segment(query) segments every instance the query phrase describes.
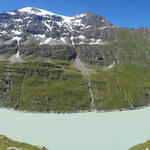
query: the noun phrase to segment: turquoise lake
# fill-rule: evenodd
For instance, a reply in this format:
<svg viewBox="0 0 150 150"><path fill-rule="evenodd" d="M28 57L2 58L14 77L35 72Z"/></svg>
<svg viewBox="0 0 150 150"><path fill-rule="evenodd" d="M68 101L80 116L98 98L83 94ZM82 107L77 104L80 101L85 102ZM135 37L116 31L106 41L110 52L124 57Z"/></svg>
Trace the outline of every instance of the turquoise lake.
<svg viewBox="0 0 150 150"><path fill-rule="evenodd" d="M138 110L117 112L99 113L91 112L87 113L65 114L41 114L25 113L4 109L0 109L0 134L6 135L8 137L21 142L26 142L35 145L44 146L51 150L127 150L131 147L135 145L150 139L150 107Z"/></svg>

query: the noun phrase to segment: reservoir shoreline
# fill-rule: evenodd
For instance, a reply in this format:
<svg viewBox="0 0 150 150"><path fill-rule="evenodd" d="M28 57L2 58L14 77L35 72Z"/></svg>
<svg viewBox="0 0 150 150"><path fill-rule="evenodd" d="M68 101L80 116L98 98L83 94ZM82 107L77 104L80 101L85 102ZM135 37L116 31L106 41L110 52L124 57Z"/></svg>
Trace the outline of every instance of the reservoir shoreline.
<svg viewBox="0 0 150 150"><path fill-rule="evenodd" d="M70 114L83 113L87 113L91 112L100 113L117 112L130 111L131 111L143 109L149 107L150 107L150 105L146 105L148 106L144 106L136 107L132 109L122 108L123 109L118 109L102 110L93 109L85 110L69 111L65 112L57 111L37 111L21 110L13 108L5 107L0 107L0 109L5 109L18 112L22 113L26 113L39 114Z"/></svg>

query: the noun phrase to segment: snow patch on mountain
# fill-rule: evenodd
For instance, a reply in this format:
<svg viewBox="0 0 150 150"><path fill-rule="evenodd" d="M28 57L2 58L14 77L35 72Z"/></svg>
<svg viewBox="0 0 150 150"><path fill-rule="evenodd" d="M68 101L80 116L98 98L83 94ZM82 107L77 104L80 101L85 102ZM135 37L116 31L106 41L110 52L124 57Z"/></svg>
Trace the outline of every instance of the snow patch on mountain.
<svg viewBox="0 0 150 150"><path fill-rule="evenodd" d="M110 69L113 68L115 66L115 62L113 62L113 64L112 64L106 68Z"/></svg>
<svg viewBox="0 0 150 150"><path fill-rule="evenodd" d="M28 7L24 8L17 10L22 13L35 14L35 15L44 16L56 16L61 17L63 21L61 22L57 22L57 24L61 26L66 23L67 23L67 24L70 28L71 29L72 29L72 25L71 27L72 23L73 25L84 26L84 24L81 24L81 18L87 15L85 14L77 15L73 17L69 17L53 13L49 11L44 10L36 8ZM50 28L46 22L42 22L47 26L50 30Z"/></svg>
<svg viewBox="0 0 150 150"><path fill-rule="evenodd" d="M86 42L88 41L82 41L76 44L79 45L86 45L84 44L89 45L106 45L108 43L106 42L101 39L90 39L90 41Z"/></svg>
<svg viewBox="0 0 150 150"><path fill-rule="evenodd" d="M53 38L47 38L44 42L40 42L40 45L45 45L49 43L52 39Z"/></svg>
<svg viewBox="0 0 150 150"><path fill-rule="evenodd" d="M91 26L92 25L88 25L87 27L86 25L86 29L90 28Z"/></svg>
<svg viewBox="0 0 150 150"><path fill-rule="evenodd" d="M51 31L53 27L49 25L48 24L47 22L43 21L44 25Z"/></svg>
<svg viewBox="0 0 150 150"><path fill-rule="evenodd" d="M19 35L23 32L16 30L12 30L11 32L16 35Z"/></svg>
<svg viewBox="0 0 150 150"><path fill-rule="evenodd" d="M39 34L33 36L36 37L45 38L45 37L44 33L43 35Z"/></svg>
<svg viewBox="0 0 150 150"><path fill-rule="evenodd" d="M86 37L82 35L78 35L80 36L77 38L83 39L87 38Z"/></svg>
<svg viewBox="0 0 150 150"><path fill-rule="evenodd" d="M69 17L57 14L56 14L52 12L37 8L27 7L17 10L22 13L26 13L33 14L41 16L58 16L62 17L65 22L71 22L71 19L73 19L73 17Z"/></svg>
<svg viewBox="0 0 150 150"><path fill-rule="evenodd" d="M12 40L12 41L17 40L18 44L21 39L21 38L22 37L14 36Z"/></svg>
<svg viewBox="0 0 150 150"><path fill-rule="evenodd" d="M82 14L80 14L75 16L74 18L81 18L86 16L88 14L86 13Z"/></svg>
<svg viewBox="0 0 150 150"><path fill-rule="evenodd" d="M29 7L25 7L25 8L20 9L17 11L24 13L24 12L32 14L41 15L55 15L55 14L49 11L44 10L36 8Z"/></svg>
<svg viewBox="0 0 150 150"><path fill-rule="evenodd" d="M5 28L9 26L8 25L7 23L1 23L1 26Z"/></svg>
<svg viewBox="0 0 150 150"><path fill-rule="evenodd" d="M64 42L62 43L66 43L66 41L64 37L59 38L62 39L60 40Z"/></svg>
<svg viewBox="0 0 150 150"><path fill-rule="evenodd" d="M19 22L23 22L23 20L21 19L14 19L14 21Z"/></svg>
<svg viewBox="0 0 150 150"><path fill-rule="evenodd" d="M72 36L70 37L72 45L75 45L74 41L74 37Z"/></svg>
<svg viewBox="0 0 150 150"><path fill-rule="evenodd" d="M7 14L11 15L15 15L17 13L13 12L7 12Z"/></svg>
<svg viewBox="0 0 150 150"><path fill-rule="evenodd" d="M1 31L0 34L6 35L8 33L5 31Z"/></svg>
<svg viewBox="0 0 150 150"><path fill-rule="evenodd" d="M88 44L91 45L97 45L95 44L99 45L103 45L105 43L100 39L96 40L94 39L90 39L93 41Z"/></svg>

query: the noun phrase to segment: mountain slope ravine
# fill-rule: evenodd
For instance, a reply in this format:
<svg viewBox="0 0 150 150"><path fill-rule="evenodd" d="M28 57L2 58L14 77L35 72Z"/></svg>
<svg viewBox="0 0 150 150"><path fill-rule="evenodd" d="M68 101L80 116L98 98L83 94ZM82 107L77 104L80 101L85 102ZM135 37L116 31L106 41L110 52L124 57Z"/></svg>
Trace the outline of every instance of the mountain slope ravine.
<svg viewBox="0 0 150 150"><path fill-rule="evenodd" d="M75 60L75 67L79 70L80 70L83 76L85 76L88 82L88 87L90 96L91 104L91 109L94 110L95 110L94 98L91 86L91 84L89 76L90 74L88 73L92 71L92 72L94 71L87 68L86 67L81 61L78 55Z"/></svg>

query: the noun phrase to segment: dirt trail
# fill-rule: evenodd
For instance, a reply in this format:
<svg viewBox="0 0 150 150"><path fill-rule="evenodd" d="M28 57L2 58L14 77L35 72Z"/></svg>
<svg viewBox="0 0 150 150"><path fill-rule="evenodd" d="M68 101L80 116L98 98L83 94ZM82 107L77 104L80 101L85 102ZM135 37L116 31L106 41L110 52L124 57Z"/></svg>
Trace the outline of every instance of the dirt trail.
<svg viewBox="0 0 150 150"><path fill-rule="evenodd" d="M77 69L80 70L84 77L85 76L87 79L88 83L88 87L90 95L91 103L91 109L94 110L95 110L94 98L91 86L91 82L89 77L90 73L96 73L94 71L87 68L86 67L81 61L78 55L75 60L75 64L74 64Z"/></svg>

